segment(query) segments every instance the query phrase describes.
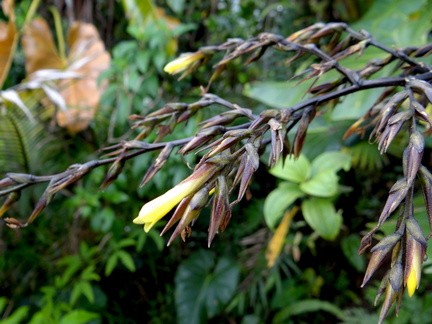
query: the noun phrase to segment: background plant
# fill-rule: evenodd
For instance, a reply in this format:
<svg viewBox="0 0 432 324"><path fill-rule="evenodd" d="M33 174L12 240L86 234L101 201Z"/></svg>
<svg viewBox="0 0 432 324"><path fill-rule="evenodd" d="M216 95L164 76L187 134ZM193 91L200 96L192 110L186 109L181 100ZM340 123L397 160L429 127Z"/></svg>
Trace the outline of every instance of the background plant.
<svg viewBox="0 0 432 324"><path fill-rule="evenodd" d="M350 293L350 289L346 289L349 287L355 287L359 285L355 283L358 271L361 267L360 263L352 257L352 247L350 252L350 246L356 246L358 243L358 236L348 234L347 228L353 229L354 234L355 230L359 231L363 229L360 224L359 225L361 217L348 220L344 220L346 227L342 227L342 231L339 237L335 239L335 241L328 243L321 241L316 241L316 237L308 227L303 225L301 221L291 223L292 227L289 232L285 242L288 243L287 249L293 256L282 254L280 260L277 260L274 268L269 272L266 267L266 263L264 257L264 252L266 249L266 244L270 236L269 232L266 230L259 230L260 226L260 222L262 219L260 210L260 206L262 206L262 202L268 192L272 191L272 184L266 184L267 181L260 181L260 174L265 173L262 166L255 171L255 175L253 185L244 191L245 196L249 197L253 196L256 205L247 208L248 204L245 202L241 202L234 207L233 211L233 215L240 212L247 215L248 223L246 226L244 220L233 217L230 221L230 231L227 230L223 235L219 235L218 244L213 245L217 249L218 255L230 255L235 258L237 253L244 251L247 256L244 260L240 260L240 270L241 268L239 294L231 295L233 299L231 303L227 306L229 302L225 298L221 304L223 306L216 311L212 310L206 310L202 312L199 318L203 320L207 317L233 318L240 319L244 317L247 320L255 320L270 319L274 318L280 320L285 321L289 318L294 318L298 320L305 320L311 323L311 319L313 316L314 321L321 322L324 317L330 314L334 314L330 316L335 316L342 320L341 313L325 303L316 302L317 298L319 301L323 296L328 295L329 288L333 290L332 296L339 296L332 300L333 305L344 305L340 307L345 308L347 304L346 301L350 301L351 305L362 303L355 297L363 295L357 290L352 290L356 293ZM172 265L177 264L183 258L173 255L172 248L168 251L164 250L163 254L159 255L154 252L150 253L146 253L146 259L147 261L145 267L141 260L143 257L141 253L138 258L139 249L134 249L134 247L128 239L130 236L136 243L145 241L143 233L139 230L135 231L135 229L131 231L131 229L128 224L130 220L130 214L124 215L124 210L128 208L128 204L130 204L129 210L135 210L134 214L136 214L138 206L129 201L136 199L142 198L143 192L133 193L128 193L128 199L120 193L126 192L127 188L132 186L131 179L136 182L134 188L138 187L145 168L143 166L151 164L151 160L157 156L149 156L152 152L141 157L135 157L132 162L130 159L128 163L125 163L125 169L118 177L116 181L109 186L105 191L93 198L89 197L86 193L89 189L88 188L96 187L103 182L104 173L100 168L96 169L89 174L84 182L79 181L74 184L72 188L74 194L76 194L81 198L73 200L72 198L73 203L68 206L75 212L74 223L72 224L65 219L63 224L68 228L72 229L70 237L77 237L80 239L75 239L75 244L64 244L65 247L69 245L72 253L77 252L79 244L76 244L82 239L93 241L97 245L99 241L102 248L101 253L102 257L98 260L101 260L97 267L102 280L98 281L92 281L91 284L95 287L104 287L103 281L107 282L109 279L104 277L104 271L106 271L108 262L111 264L115 261L107 261L116 259L113 255L117 255L117 260L118 269L114 270L111 274L112 279L111 284L116 282L116 273L122 273L122 266L128 266L125 264L129 264L129 270L132 270L131 262L127 261L123 262L123 259L130 259L126 257L120 258L118 251L124 250L127 253L132 256L137 273L137 278L142 278L143 272L146 272L148 268L155 276L155 278L163 278L165 274L171 273L173 272L166 269ZM340 129L347 128L347 124L351 123L351 121L345 121L347 117L342 117L338 125L338 123L331 119L322 118L319 114L315 117L315 121L320 122L316 128L312 125L310 126L316 129L311 129L312 133L307 136L306 141L307 141L303 146L308 159L312 161L317 156L324 150L331 148L336 148L338 149L348 144L334 139L342 137L337 135L344 132ZM161 166L161 161L164 162L164 157L168 150L165 150L164 154L160 155L157 163L151 168L152 172L148 173L144 180L148 182L149 190L156 188L161 193L177 183L182 179L187 177L188 172L186 167L179 172L173 170L172 166L174 165L178 166L181 159L178 155L173 162L168 161L160 171L161 172L156 173L154 180L149 180L155 171L158 171ZM146 287L140 291L145 293L138 294L141 298L144 296L150 300L154 300L153 305L146 308L151 310L148 314L153 318L153 322L159 319L163 322L169 320L169 312L164 312L160 305L164 305L164 307L170 303L169 294L173 292L174 282L170 284L168 279L165 285L161 285L166 288L161 288L158 284L159 290L151 289L151 284L149 285L141 281L138 287ZM180 135L180 138L187 138L193 135L195 131L197 122L210 118L217 113L224 111L225 108L215 108L219 110L213 110L214 104L212 107L212 111L207 112L206 109L198 109L197 111L193 111L193 108L202 105L206 105L210 101L222 102L216 97L207 96L202 100L198 100L196 98L186 98L189 104L185 109L183 105L184 112L192 111L194 112L190 115L196 114L193 116L184 115L190 119L187 128L179 134L178 131L178 127L174 131L174 135ZM244 77L245 73L243 71L243 77L238 75L239 82L230 82L232 83L224 86L224 82L214 81L211 89L228 90L228 96L224 96L224 91L217 91L219 98L229 99L229 101L233 101L244 107L250 107L254 106L254 113L259 112L268 107L258 104L254 104L246 98L240 98L239 101L233 99L233 89L239 89L241 84L247 83L252 79L261 77L258 72L252 68L253 69L244 71L248 71L247 78ZM303 282L303 286L307 286L306 290L298 294L298 301L302 303L302 299L315 299L315 301L303 303L304 307L298 309L304 309L304 313L293 313L288 309L284 311L284 305L277 302L284 298L280 297L270 304L269 301L269 296L274 295L274 292L281 292L286 291L292 282L297 282ZM325 271L325 267L331 265L331 260L325 259L320 256L330 254L326 252L326 248L337 258L334 260L339 260L335 252L339 250L340 256L345 255L348 257L350 264L357 264L355 271L349 272L344 272L343 270L337 271L333 271L334 277L333 278L329 275L329 271ZM173 136L169 134L173 125L172 119L164 119L169 123L161 123L162 127L158 127L157 125L146 125L147 121L139 119L139 117L135 117L136 121L136 127L145 132L145 127L150 126L150 128L155 127L154 129L159 129L159 135L150 132L149 140L151 141L158 137L162 138L162 134L167 134L167 136ZM203 230L201 235L199 231L194 231L192 239L189 242L187 246L183 247L177 241L173 241L174 247L182 251L184 256L189 255L191 250L194 249L194 242L201 246L201 242L208 241L204 238L205 234ZM194 76L188 76L180 85L177 89L174 89L173 96L177 102L178 94L182 92L180 86L186 84L187 87L190 81L191 84L204 84L203 80L207 79L206 74L207 73L200 69L199 73L195 73ZM120 172L122 165L127 159L119 159L115 157L104 160L104 162L100 165L116 161L114 165L108 173L108 177L105 178L105 184L107 184L117 176L116 172ZM342 178L344 184L353 188L354 192L357 193L362 190L366 191L367 187L359 186L357 181L353 187L353 178L362 176L362 172L357 171L354 177L351 171L346 174L339 174ZM80 142L82 139L87 137L85 143L89 143L89 152L92 148L103 146L92 140L98 137L91 136L91 132L87 132L86 135L78 135L79 139L70 139L66 138L68 144L73 146ZM49 216L49 208L43 212L46 218L44 221L40 219L32 225L36 233L38 232L43 233L43 224L50 224L50 220L55 219L57 223L60 221L57 217ZM360 211L359 215L365 216L364 217L363 221L373 219L371 209L377 211L379 207L379 198L378 200L378 204L373 202L368 202L367 208L357 207ZM111 316L116 316L121 317L128 316L117 307L112 307L111 303L110 307L102 308L99 312L105 319ZM325 137L326 141L321 143L327 145L319 145L317 148L323 150L320 152L316 150L317 145L309 144L313 137L314 132L319 135L316 138L323 138L322 134L330 135L324 129L330 129L331 131L330 136ZM229 75L237 77L237 73L233 73L229 71L239 71L244 69L238 61L230 64L230 68L222 72L222 76L225 76ZM353 211L354 206L345 206L343 202L343 198L352 197L349 193L342 193L341 197L342 199L337 200L336 205L340 208L349 213ZM102 114L97 116L97 123L98 127L96 133L102 131L101 133L106 134L100 125L107 125L110 115L107 110L107 118ZM393 169L380 173L390 181L396 177L402 171L395 166ZM398 142L398 146L402 148L391 153L397 154L391 157L393 163L390 165L398 165L396 160L399 152L403 151L404 143L407 143L403 139ZM242 138L245 134L240 134L241 139L235 138L231 138L232 142L237 143L233 145L243 144L250 138L246 133L246 137ZM205 228L207 225L204 217L201 216L193 227ZM70 164L78 160L85 160L86 151L81 150L82 158L80 159L79 156L72 154L74 158L69 160L69 165ZM131 111L138 113L142 112L142 107L139 107L139 99L135 104L131 105ZM125 107L111 100L108 95L105 105L106 109L113 105L118 105L118 107ZM380 183L383 188L388 184L381 182L378 182L374 176L366 181L366 184L374 183L374 185ZM74 277L74 282L72 286L76 285L80 287L81 278L78 271ZM423 4L419 3L415 5L413 11L402 11L408 14L421 10ZM149 146L151 151L155 150L156 151L164 147L163 143L157 144L157 143L153 146ZM118 82L115 80L121 80L117 85L120 90L123 86L123 82L120 77L112 77L112 82ZM248 156L251 156L252 167L257 165L252 158L254 154L250 146L247 152ZM126 144L128 152L132 149L133 145L139 146L141 144L131 141ZM381 197L381 200L384 200L386 195L386 188L377 193L377 198ZM301 262L306 262L300 264L302 270L295 266L292 259L299 260L299 254ZM154 240L145 242L144 247L148 244L155 244L160 247L160 240ZM354 140L354 146L352 143L344 149L351 152L357 144ZM304 89L299 90L299 99L311 84L306 84ZM62 204L56 197L50 204L54 207L58 204ZM107 303L120 302L121 299L117 298L109 298ZM128 90L118 93L127 94L130 98L133 93L130 89L125 87ZM158 237L156 232L151 230L148 237L153 238ZM162 107L165 103L165 99L163 99L157 103L154 101L158 107ZM235 7L228 4L227 8L232 8L233 11L229 11L235 18ZM122 132L120 128L110 132L116 136ZM123 150L121 146L117 146L114 150L121 149L116 154L120 154L119 157L122 156ZM78 229L83 227L86 228L92 228L91 232L84 232ZM189 156L188 161L191 165L196 162L195 158ZM99 166L97 165L87 164L80 171L86 170L86 166L92 169L93 166ZM239 240L243 237L249 237L253 238L248 242ZM144 195L148 195L147 199L153 198L156 193L147 193ZM293 74L299 71L294 63L292 66ZM369 165L375 165L377 160L376 155L371 164L370 161L367 161ZM62 189L58 192L64 193L69 195L71 193L66 189ZM315 311L321 310L329 314L318 312L316 315L312 315L311 311ZM233 127L241 127L242 123L241 120L239 125L237 122L233 122ZM321 261L320 263L324 268L316 268L316 262ZM313 265L307 264L309 259L314 259L315 261ZM366 111L362 111L358 116L354 116L354 118L360 118ZM131 296L133 296L133 292L129 291L127 293L129 301ZM265 156L262 162L266 163L269 161L268 156ZM107 313L105 309L117 309L116 311ZM132 307L128 307L128 314L133 314ZM247 111L243 110L242 113L246 114L245 122L247 121L248 115ZM342 111L348 111L347 109L334 109L335 112ZM158 291L151 296L147 295L151 291ZM340 250L339 243L347 242L349 243L342 243L343 251ZM257 33L252 33L245 36L247 38ZM416 19L408 16L402 19ZM107 244L103 242L113 241L113 244ZM204 208L203 212L203 216L208 212ZM179 141L174 143L182 144L186 142ZM267 60L266 56L263 57L263 63ZM397 3L394 8L400 10ZM321 80L325 81L325 74L321 78ZM98 215L93 220L92 214ZM198 104L194 106L191 102L197 102ZM127 109L121 108L122 112L127 111ZM171 306L174 305L173 299L171 299ZM362 55L363 59L368 51L367 51ZM222 116L225 118L231 114L227 114ZM274 12L279 12L276 6ZM117 72L113 72L113 75L120 72L117 69ZM42 193L36 193L36 198ZM240 14L247 16L244 11ZM298 131L294 128L291 133ZM171 7L164 7L169 11ZM198 94L197 90L191 94ZM169 181L165 183L164 179L169 179ZM307 257L314 254L314 258ZM176 176L178 180L173 179L173 176ZM46 239L46 243L48 244L50 240ZM113 130L112 125L115 123L111 123L111 130ZM226 107L232 110L232 106ZM290 140L291 142L294 140L291 136ZM56 184L53 184L53 188L56 188ZM65 204L67 204L69 200L65 200ZM28 240L28 234L24 239ZM46 264L52 264L49 260ZM166 275L167 279L168 278L173 276ZM328 282L333 283L330 285L325 283ZM225 237L228 241L224 243ZM152 303L145 303L146 305L150 305ZM150 93L150 100L153 98ZM286 33L281 33L286 35L291 32ZM91 128L91 130L96 130L96 128ZM312 269L316 269L306 271L306 269ZM71 172L71 174L76 174L78 173ZM109 290L104 289L105 293ZM182 98L178 101L184 101ZM68 163L65 163L65 169ZM263 178L267 180L268 176ZM120 244L124 239L126 241ZM195 309L201 309L199 306ZM196 50L197 46L192 49ZM184 10L192 10L187 8ZM420 16L425 20L424 16ZM420 31L417 35L421 35ZM260 94L264 94L263 90ZM367 105L363 106L367 109ZM327 114L323 114L323 116L327 116ZM273 131L277 132L277 128ZM172 137L168 137L169 141ZM83 214L88 215L82 217ZM34 227L38 226L38 230ZM320 244L312 244L315 242ZM141 242L138 246L142 246ZM214 264L218 264L218 262L214 262ZM250 271L253 267L254 271ZM210 274L212 270L208 270ZM279 314L279 310L283 311ZM267 12L272 12L272 9ZM226 102L221 101L226 105ZM108 248L105 251L104 247ZM180 282L175 285L180 285ZM248 8L245 6L241 8ZM427 30L427 23L425 28ZM70 153L75 152L71 150ZM242 180L246 183L248 181ZM109 225L111 222L111 229ZM251 233L256 232L255 235ZM219 42L211 42L213 43L218 43ZM410 7L411 10L414 7ZM375 54L371 54L373 57ZM250 70L253 73L249 73ZM380 74L380 71L376 72ZM158 79L159 82L162 79ZM147 94L143 92L145 96ZM251 117L255 119L255 116ZM171 127L165 127L169 125ZM271 140L270 136L268 140ZM139 148L138 150L135 152L139 152ZM39 189L43 191L43 188ZM39 229L40 225L42 229ZM65 229L65 226L61 227ZM56 233L52 233L54 236ZM149 247L152 250L156 250ZM230 260L229 256L227 260ZM310 283L307 285L304 283ZM113 315L114 312L117 315ZM202 75L200 76L195 76L196 75ZM107 212L104 211L106 208ZM199 31L200 26L198 26ZM210 43L207 42L206 45ZM62 183L57 183L58 185ZM126 217L123 218L122 215ZM253 86L254 84L249 85ZM125 154L129 153L124 152ZM269 154L270 152L265 153ZM118 58L120 58L119 54ZM224 310L228 310L228 312Z"/></svg>

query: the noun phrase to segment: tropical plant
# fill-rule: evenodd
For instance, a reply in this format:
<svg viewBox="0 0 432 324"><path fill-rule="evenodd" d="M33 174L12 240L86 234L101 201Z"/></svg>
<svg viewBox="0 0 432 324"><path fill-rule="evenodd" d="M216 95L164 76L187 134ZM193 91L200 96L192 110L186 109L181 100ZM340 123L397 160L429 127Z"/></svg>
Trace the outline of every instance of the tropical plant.
<svg viewBox="0 0 432 324"><path fill-rule="evenodd" d="M391 188L377 225L362 239L360 253L366 251L372 244L372 239L393 213L397 215L396 229L372 248L372 256L362 285L365 285L387 257L392 256L387 272L378 291L378 297L385 293L385 298L379 322L383 321L392 304L399 306L406 288L411 296L419 284L427 241L414 215L413 202L416 176L420 179L428 212L432 197L432 174L421 164L425 145L423 134L431 133L432 121L426 106L432 101L431 68L428 63L432 45L390 48L375 39L367 32L354 30L344 23L318 23L286 37L270 33L263 33L249 39L231 39L221 45L201 47L198 51L184 55L165 66L165 71L173 74L182 72L185 77L218 56L216 69L206 88L202 88L202 98L192 103L169 103L149 114L132 116L133 127L141 132L132 140L122 142L106 149L111 151L104 158L70 166L63 172L48 177L19 173L8 173L0 182L2 196L9 195L3 206L4 212L18 199L16 194L38 183L49 182L27 221L9 217L3 219L10 228L26 228L51 201L54 195L99 167L111 164L101 187L106 188L122 174L125 162L147 152L160 151L159 155L144 175L143 184L147 183L164 165L179 146L177 153L184 156L194 153L199 156L192 174L164 194L145 204L134 222L143 225L146 233L176 206L174 213L162 231L164 233L177 223L168 244L180 235L184 241L191 235L191 229L199 215L208 204L212 204L209 220L208 246L220 230L224 231L233 214L232 209L248 194L252 178L264 160L271 168L291 157L300 160L308 129L314 119L318 119L333 109L347 111L346 99L372 89L379 94L371 100L371 107L347 130L345 137L370 132L369 140L377 142L379 151L385 153L397 136L407 136L407 146L403 152L402 178ZM273 50L293 54L289 62L306 59L305 69L293 77L302 78L299 92L293 96L298 102L292 104L279 98L275 109L256 111L238 105L209 92L213 82L227 70L233 60L248 55L247 64L257 61L267 52ZM321 200L336 195L336 171L347 163L320 169L327 158L322 158L309 178L310 169L299 179L300 172L288 178L286 172L278 173L295 184L299 197L304 198L302 207L305 218L311 227L324 237L332 239L337 235L340 219L329 200ZM228 110L204 120L195 135L183 138L175 138L179 126L205 112L205 108L216 105ZM227 286L225 295L214 297L220 305L197 305L194 314L198 319L214 315L222 304L228 303L236 282L225 282ZM223 260L215 263L210 254L190 257L190 265L200 258L209 258L208 264L216 264L213 277L208 275L212 267L203 267L200 277L213 279L217 282L219 272L230 271L235 278L237 269ZM345 317L340 311L318 300L308 300L299 305L305 309L325 309L341 319ZM113 253L127 267L133 271L133 263L121 251L123 244L112 245ZM319 220L321 212L313 210L317 208L329 212L337 225L329 229ZM177 277L186 289L189 270L186 262ZM275 318L281 321L300 310L286 309ZM353 60L353 56L368 56L372 50L372 58L359 63ZM293 213L282 219L284 227L288 229ZM330 183L319 180L324 176L331 179L331 190L322 188ZM277 213L273 226L293 200ZM229 196L237 190L237 197L231 201ZM184 311L182 304L177 304L179 311ZM289 183L280 188L295 187Z"/></svg>

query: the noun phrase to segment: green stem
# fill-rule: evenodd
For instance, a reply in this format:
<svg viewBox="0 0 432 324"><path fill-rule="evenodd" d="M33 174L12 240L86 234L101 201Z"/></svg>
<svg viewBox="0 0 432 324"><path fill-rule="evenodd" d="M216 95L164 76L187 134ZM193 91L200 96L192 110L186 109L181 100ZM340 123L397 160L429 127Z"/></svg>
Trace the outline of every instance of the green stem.
<svg viewBox="0 0 432 324"><path fill-rule="evenodd" d="M65 46L65 42L61 23L61 19L59 13L55 7L50 5L49 9L52 14L54 21L55 28L56 32L58 48L60 57L64 62L66 59Z"/></svg>
<svg viewBox="0 0 432 324"><path fill-rule="evenodd" d="M34 15L36 11L39 6L40 2L40 0L33 0L27 12L26 19L25 17L24 25L28 23L32 20Z"/></svg>

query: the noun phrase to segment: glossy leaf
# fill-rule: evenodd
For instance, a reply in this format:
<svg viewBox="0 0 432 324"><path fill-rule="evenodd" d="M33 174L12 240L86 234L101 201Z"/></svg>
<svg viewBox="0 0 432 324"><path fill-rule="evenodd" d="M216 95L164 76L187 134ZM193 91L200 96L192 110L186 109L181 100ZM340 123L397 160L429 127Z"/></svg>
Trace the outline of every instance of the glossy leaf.
<svg viewBox="0 0 432 324"><path fill-rule="evenodd" d="M204 250L200 250L192 255L179 266L175 278L175 299L178 319L177 323L182 324L198 324L207 322L209 318L213 317L219 313L228 303L234 295L238 283L239 269L233 261L223 257L216 259L214 253Z"/></svg>
<svg viewBox="0 0 432 324"><path fill-rule="evenodd" d="M282 160L273 168L270 171L271 174L277 177L285 180L289 180L298 183L300 183L308 179L311 173L311 168L309 160L303 155L302 155L296 160L289 156L286 159L282 167Z"/></svg>
<svg viewBox="0 0 432 324"><path fill-rule="evenodd" d="M329 240L333 240L338 234L340 230L342 223L342 216L336 211L334 206L330 200L321 198L310 198L303 201L302 205L302 209L303 215L305 219L309 226L313 229L323 238Z"/></svg>
<svg viewBox="0 0 432 324"><path fill-rule="evenodd" d="M375 1L360 21L351 26L356 30L364 28L374 35L374 38L381 42L387 43L397 47L414 46L420 46L427 43L427 35L432 25L432 13L429 0L417 0L408 2L403 0L382 0Z"/></svg>
<svg viewBox="0 0 432 324"><path fill-rule="evenodd" d="M325 152L316 157L311 164L312 170L312 174L315 175L324 170L330 170L336 172L342 169L345 171L349 170L351 166L351 161L352 159L350 155L342 152L336 151L328 151L330 152Z"/></svg>
<svg viewBox="0 0 432 324"><path fill-rule="evenodd" d="M338 178L333 170L323 170L317 174L311 179L307 181L300 184L300 189L306 193L313 196L322 197L331 197L337 194L338 190Z"/></svg>
<svg viewBox="0 0 432 324"><path fill-rule="evenodd" d="M282 82L274 81L248 83L243 91L244 95L268 105L272 107L285 108L293 105L307 98L303 98L312 83L312 79L296 86L297 80L294 81Z"/></svg>
<svg viewBox="0 0 432 324"><path fill-rule="evenodd" d="M276 225L279 220L283 215L284 211L296 200L301 197L305 195L299 188L298 184L292 183L288 183L284 182L279 185L279 187L272 191L267 197L264 203L264 217L268 227L274 229Z"/></svg>

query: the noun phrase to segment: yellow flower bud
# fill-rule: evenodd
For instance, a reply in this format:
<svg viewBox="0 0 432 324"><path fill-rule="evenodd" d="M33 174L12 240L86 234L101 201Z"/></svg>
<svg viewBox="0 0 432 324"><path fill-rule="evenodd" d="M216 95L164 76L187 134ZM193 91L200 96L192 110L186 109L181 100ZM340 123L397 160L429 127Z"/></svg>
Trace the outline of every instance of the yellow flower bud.
<svg viewBox="0 0 432 324"><path fill-rule="evenodd" d="M184 198L196 192L208 181L212 179L223 166L223 164L218 164L206 163L198 168L194 173L177 185L162 195L145 204L141 209L137 218L132 221L136 224L144 224L144 231L147 232L162 218Z"/></svg>
<svg viewBox="0 0 432 324"><path fill-rule="evenodd" d="M170 74L176 74L182 72L186 70L195 62L205 57L204 53L199 52L195 52L197 53L186 53L177 58L173 61L169 62L164 68L164 71Z"/></svg>
<svg viewBox="0 0 432 324"><path fill-rule="evenodd" d="M411 266L409 267L409 271L407 276L406 283L408 294L411 298L418 287L420 282L421 276L421 268L422 260L421 260L423 253L421 252L422 248L421 244L416 241L415 240L413 244L414 246L414 250L418 251L419 252L413 254L411 261Z"/></svg>

